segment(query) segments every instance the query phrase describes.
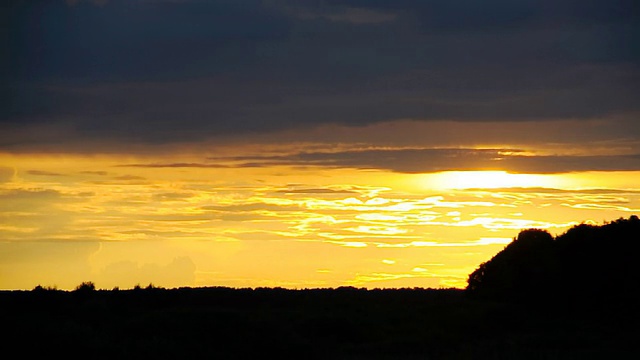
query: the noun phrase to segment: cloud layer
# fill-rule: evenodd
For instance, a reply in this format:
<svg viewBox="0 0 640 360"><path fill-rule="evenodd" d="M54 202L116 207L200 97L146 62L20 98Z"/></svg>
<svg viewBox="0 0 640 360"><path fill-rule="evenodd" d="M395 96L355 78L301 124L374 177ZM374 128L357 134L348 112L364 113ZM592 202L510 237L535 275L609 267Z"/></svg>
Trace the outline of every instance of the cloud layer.
<svg viewBox="0 0 640 360"><path fill-rule="evenodd" d="M640 171L640 154L616 155L540 155L530 154L523 150L513 149L468 149L460 148L430 149L418 148L390 149L364 149L345 151L334 151L300 152L284 155L263 156L259 155L215 158L209 158L204 162L186 163L164 162L123 164L119 167L142 168L265 168L281 166L303 168L313 168L378 170L405 173L429 173L453 171L505 171L513 173L529 173L546 174L597 171Z"/></svg>
<svg viewBox="0 0 640 360"><path fill-rule="evenodd" d="M558 233L579 222L627 217L640 211L640 193L631 177L632 187L587 188L517 187L495 188L500 178L489 177L490 182L481 181L482 174L463 174L462 181L474 176L469 183L490 188L458 189L454 177L442 189L429 184L430 175L415 175L339 170L310 169L283 173L270 167L162 167L124 167L96 158L81 164L76 161L29 160L25 155L16 160L12 177L0 184L0 271L17 275L0 280L1 288L33 288L37 283L72 288L82 281L93 279L102 287L145 285L151 282L159 286L208 285L248 286L334 286L348 284L360 286L463 286L469 271L503 247L521 228L538 227ZM460 150L461 157L471 156Z"/></svg>
<svg viewBox="0 0 640 360"><path fill-rule="evenodd" d="M632 0L540 1L438 1L242 1L61 1L9 2L8 47L1 55L8 80L3 88L0 148L11 150L49 142L61 150L73 139L99 139L108 143L167 144L254 133L313 128L328 123L357 126L401 119L505 122L608 119L613 128L625 125L621 119L638 113L639 49L632 36L640 31ZM640 137L636 126L630 136ZM43 129L57 129L57 136Z"/></svg>

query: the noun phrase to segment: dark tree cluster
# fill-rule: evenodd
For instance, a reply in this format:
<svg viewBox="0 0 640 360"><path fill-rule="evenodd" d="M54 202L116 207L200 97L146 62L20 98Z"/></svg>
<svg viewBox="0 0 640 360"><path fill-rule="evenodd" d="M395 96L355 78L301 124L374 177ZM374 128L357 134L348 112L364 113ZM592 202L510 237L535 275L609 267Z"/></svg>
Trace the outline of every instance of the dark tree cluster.
<svg viewBox="0 0 640 360"><path fill-rule="evenodd" d="M640 282L640 271L637 265L637 259L640 248L640 219L634 215L627 219L622 218L599 226L586 224L577 225L555 238L545 230L535 229L524 230L508 245L490 260L480 265L468 278L467 293L480 298L500 300L533 301L547 300L554 301L600 301L604 299L633 300L637 292L635 288Z"/></svg>

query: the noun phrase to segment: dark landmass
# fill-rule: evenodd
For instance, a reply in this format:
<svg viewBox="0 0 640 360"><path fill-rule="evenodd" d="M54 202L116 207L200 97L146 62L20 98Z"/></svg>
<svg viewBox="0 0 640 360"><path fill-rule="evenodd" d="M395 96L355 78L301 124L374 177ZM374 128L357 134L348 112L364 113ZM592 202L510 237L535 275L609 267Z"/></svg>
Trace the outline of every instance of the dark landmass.
<svg viewBox="0 0 640 360"><path fill-rule="evenodd" d="M60 356L76 358L215 359L281 358L318 359L639 359L640 314L635 289L638 270L632 261L637 255L635 242L640 241L640 220L632 217L600 226L580 225L555 238L543 230L525 229L512 243L470 275L468 289L395 289L371 290L352 288L290 290L279 288L236 289L222 287L166 289L151 286L126 290L96 290L92 282L82 283L74 292L38 287L30 291L0 291L0 316L4 330L1 339L3 353L24 356Z"/></svg>
<svg viewBox="0 0 640 360"><path fill-rule="evenodd" d="M63 292L51 290L4 292L0 294L3 329L3 350L35 356L67 356L92 358L232 358L367 359L549 359L630 358L639 353L636 344L640 331L637 327L637 304L608 304L568 307L555 307L548 304L518 304L470 299L463 290L443 289L439 290L417 289L369 290L349 288L305 290L205 288L166 290L151 288L135 290L106 291L102 290Z"/></svg>

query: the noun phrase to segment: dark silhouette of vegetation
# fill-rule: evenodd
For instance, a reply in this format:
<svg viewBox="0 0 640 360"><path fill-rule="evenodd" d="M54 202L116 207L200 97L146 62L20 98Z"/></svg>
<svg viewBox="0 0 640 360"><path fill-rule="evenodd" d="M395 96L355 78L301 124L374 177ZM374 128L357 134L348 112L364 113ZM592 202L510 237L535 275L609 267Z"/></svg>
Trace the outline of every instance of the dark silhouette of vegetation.
<svg viewBox="0 0 640 360"><path fill-rule="evenodd" d="M80 293L80 292L84 293L91 292L96 290L95 284L93 282L87 281L89 282L84 282L79 285L75 288L75 291Z"/></svg>
<svg viewBox="0 0 640 360"><path fill-rule="evenodd" d="M57 291L58 290L56 286L46 286L44 287L40 285L38 285L32 290L35 292L53 291Z"/></svg>
<svg viewBox="0 0 640 360"><path fill-rule="evenodd" d="M547 231L536 229L529 229L521 232L515 240L489 261L482 264L469 276L467 289L471 292L483 296L490 296L502 298L521 298L531 293L537 294L546 286L545 282L553 276L555 266L553 257L549 255L553 250L553 238Z"/></svg>
<svg viewBox="0 0 640 360"><path fill-rule="evenodd" d="M538 301L546 298L555 301L601 301L605 298L615 298L619 300L637 299L635 287L640 283L640 268L637 263L637 255L640 248L640 221L637 216L632 216L628 219L620 219L600 226L583 224L575 226L554 239L546 230L533 229L523 230L516 239L490 260L480 265L474 272L469 275L467 291L474 296L499 300Z"/></svg>
<svg viewBox="0 0 640 360"><path fill-rule="evenodd" d="M383 289L369 290L352 287L294 290L279 288L234 288L219 287L164 289L151 284L128 289L100 290L91 282L84 282L71 292L38 285L31 291L0 291L0 314L5 332L2 343L4 353L36 357L73 354L94 359L258 358L333 359L539 359L640 358L640 349L637 345L640 319L634 287L639 283L635 263L640 221L634 216L600 226L580 225L555 238L544 230L534 229L523 230L514 241L471 274L468 289Z"/></svg>

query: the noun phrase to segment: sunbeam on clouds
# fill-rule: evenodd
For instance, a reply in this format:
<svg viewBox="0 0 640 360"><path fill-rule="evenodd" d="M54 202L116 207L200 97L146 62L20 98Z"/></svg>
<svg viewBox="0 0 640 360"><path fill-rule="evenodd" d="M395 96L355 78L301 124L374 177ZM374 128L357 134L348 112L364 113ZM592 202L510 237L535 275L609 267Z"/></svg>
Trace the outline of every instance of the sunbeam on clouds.
<svg viewBox="0 0 640 360"><path fill-rule="evenodd" d="M219 285L338 286L342 284L356 284L364 286L463 286L467 272L507 244L520 229L535 227L559 233L582 221L596 222L628 215L640 209L640 188L582 188L522 187L518 180L511 187L504 183L486 184L481 172L466 175L480 177L476 187L429 186L429 176L442 177L444 173L424 174L405 174L379 170L368 174L356 169L324 168L318 165L304 169L280 167L203 168L199 167L144 167L119 166L122 159L109 157L100 159L30 157L22 156L3 156L3 161L16 169L13 178L0 184L0 230L6 255L0 264L5 270L22 269L28 265L51 274L45 279L36 270L22 271L3 283L5 287L27 287L51 278L58 270L55 262L24 263L27 259L13 254L20 249L61 246L65 250L57 260L84 264L76 276L56 281L56 285L69 287L81 277L96 279L105 286L129 286L146 282L171 285ZM427 273L410 270L426 262L441 263ZM560 184L564 175L556 174L548 181Z"/></svg>

